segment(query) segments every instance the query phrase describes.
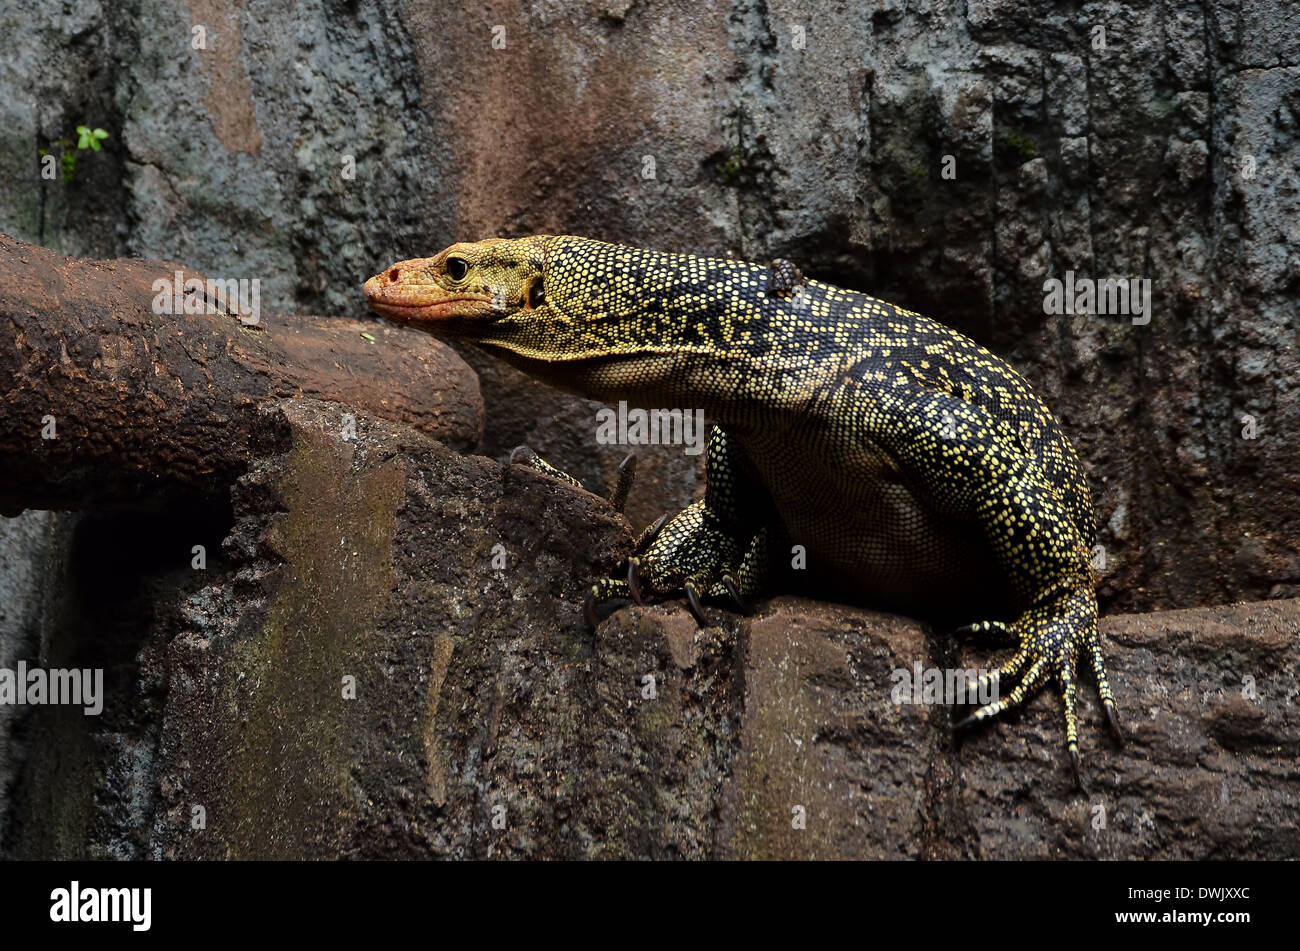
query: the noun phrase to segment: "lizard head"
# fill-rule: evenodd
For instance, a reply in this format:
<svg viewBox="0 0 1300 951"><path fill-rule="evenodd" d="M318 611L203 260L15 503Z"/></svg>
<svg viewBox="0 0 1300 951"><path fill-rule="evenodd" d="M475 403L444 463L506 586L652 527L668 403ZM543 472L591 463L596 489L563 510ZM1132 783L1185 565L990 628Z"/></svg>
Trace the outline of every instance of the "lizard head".
<svg viewBox="0 0 1300 951"><path fill-rule="evenodd" d="M400 261L367 280L363 288L370 307L379 315L444 336L466 337L484 343L503 343L510 333L509 318L526 313L533 322L544 316L536 312L546 307L543 267L548 236L534 236L520 239L492 238L477 242L454 244L433 257Z"/></svg>
<svg viewBox="0 0 1300 951"><path fill-rule="evenodd" d="M678 368L685 361L697 366L730 358L726 335L735 327L745 332L763 317L758 308L720 290L732 286L758 287L763 270L754 265L655 252L569 235L513 238L454 244L432 257L399 261L368 280L363 288L371 308L380 315L444 338L461 339L484 347L533 376L589 396L631 393L632 386L645 390L684 378Z"/></svg>

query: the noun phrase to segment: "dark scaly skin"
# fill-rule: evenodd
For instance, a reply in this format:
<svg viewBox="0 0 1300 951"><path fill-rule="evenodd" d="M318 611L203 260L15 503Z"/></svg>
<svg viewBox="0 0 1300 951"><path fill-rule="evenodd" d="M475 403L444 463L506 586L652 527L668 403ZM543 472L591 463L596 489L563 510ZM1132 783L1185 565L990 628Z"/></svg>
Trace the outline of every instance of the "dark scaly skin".
<svg viewBox="0 0 1300 951"><path fill-rule="evenodd" d="M769 279L767 289L769 295L789 296L793 294L804 285L805 281L799 268L791 260L779 258L771 261L769 267Z"/></svg>
<svg viewBox="0 0 1300 951"><path fill-rule="evenodd" d="M684 595L701 619L700 598L726 595L741 603L763 592L791 542L805 547L808 572L829 595L925 614L983 611L1006 620L979 622L966 630L1000 630L1016 638L1020 649L993 677L1015 687L962 723L978 722L1019 705L1049 680L1062 691L1068 753L1078 774L1077 667L1080 658L1090 663L1111 725L1119 735L1117 714L1100 647L1090 554L1096 531L1087 483L1075 452L1042 402L1015 370L962 334L883 301L807 279L783 258L762 266L619 246L571 236L535 236L454 245L433 258L402 261L366 282L366 295L375 312L443 336L469 338L541 379L586 396L636 405L702 407L716 423L708 446L706 496L639 541L626 578L605 579L592 588L593 598Z"/></svg>

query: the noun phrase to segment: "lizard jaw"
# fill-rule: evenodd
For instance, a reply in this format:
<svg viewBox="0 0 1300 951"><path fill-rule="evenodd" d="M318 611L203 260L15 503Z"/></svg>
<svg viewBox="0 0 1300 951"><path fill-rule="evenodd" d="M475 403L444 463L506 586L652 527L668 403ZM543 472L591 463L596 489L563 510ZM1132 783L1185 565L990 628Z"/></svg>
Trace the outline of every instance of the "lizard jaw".
<svg viewBox="0 0 1300 951"><path fill-rule="evenodd" d="M385 273L366 280L364 292L371 309L380 315L402 323L435 323L484 317L491 314L492 299L481 295L463 294L449 296L447 290L433 283L395 283L385 280Z"/></svg>

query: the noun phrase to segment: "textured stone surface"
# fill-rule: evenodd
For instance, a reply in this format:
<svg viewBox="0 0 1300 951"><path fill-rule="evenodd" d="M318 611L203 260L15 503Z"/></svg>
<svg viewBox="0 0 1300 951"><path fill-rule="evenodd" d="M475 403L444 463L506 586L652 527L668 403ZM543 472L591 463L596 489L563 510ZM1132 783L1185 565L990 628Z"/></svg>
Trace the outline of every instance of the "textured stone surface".
<svg viewBox="0 0 1300 951"><path fill-rule="evenodd" d="M996 644L962 644L915 621L858 608L780 596L744 618L711 608L714 624L700 628L681 604L619 608L589 632L581 620L580 597L590 579L611 568L631 544L631 528L602 500L532 471L454 452L420 433L363 415L355 442L338 437L333 405L297 400L260 408L255 463L234 490L233 526L205 572L188 570L188 541L226 530L218 524L136 524L140 538L113 569L95 569L124 523L84 521L71 543L56 635L42 647L50 663L99 662L109 670L103 717L45 708L28 713L29 755L16 789L6 854L227 858L354 857L1029 858L1300 858L1300 723L1293 700L1300 688L1300 599L1106 618L1102 634L1130 741L1121 749L1110 739L1091 689L1082 690L1085 793L1075 787L1065 755L1058 698L1046 691L1020 715L954 740L948 705L897 702L896 671L990 666L1009 652Z"/></svg>
<svg viewBox="0 0 1300 951"><path fill-rule="evenodd" d="M59 547L60 516L48 512L32 511L15 518L0 518L0 548L5 554L0 560L0 669L15 669L17 662L39 653L42 617L57 594L46 581L48 569ZM0 704L0 779L9 779L26 754L23 744L13 725L21 719L18 707ZM0 843L4 843L9 810L9 782L0 782Z"/></svg>
<svg viewBox="0 0 1300 951"><path fill-rule="evenodd" d="M191 625L169 644L172 683L159 755L164 807L155 824L155 854L180 857L407 856L443 854L469 856L578 850L561 828L567 801L578 797L585 745L571 740L583 728L582 699L592 688L592 640L581 621L580 593L591 574L612 565L617 547L630 543L629 529L600 500L523 469L503 470L488 459L455 455L436 441L366 419L353 446L335 439L326 404L291 404L263 415L268 456L236 489L236 524L226 546L238 568L229 582L205 589L185 607ZM509 833L490 836L491 809L507 809ZM207 808L207 831L188 834L193 804ZM343 678L355 677L355 700L343 699Z"/></svg>

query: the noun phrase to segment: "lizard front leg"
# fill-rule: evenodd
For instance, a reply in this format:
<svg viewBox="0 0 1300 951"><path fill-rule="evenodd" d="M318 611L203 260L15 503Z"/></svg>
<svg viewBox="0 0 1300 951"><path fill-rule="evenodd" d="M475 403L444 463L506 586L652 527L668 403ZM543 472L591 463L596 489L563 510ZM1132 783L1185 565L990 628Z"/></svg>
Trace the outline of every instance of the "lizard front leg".
<svg viewBox="0 0 1300 951"><path fill-rule="evenodd" d="M748 475L744 460L720 426L710 431L706 460L706 495L666 522L662 519L643 534L627 563L627 577L606 578L596 583L587 596L587 618L594 624L594 605L608 599L626 597L640 603L646 598L660 598L682 593L700 624L706 624L701 598L729 597L744 611L747 602L762 592L767 572L767 524L770 508L763 491Z"/></svg>
<svg viewBox="0 0 1300 951"><path fill-rule="evenodd" d="M658 598L682 592L700 624L707 624L700 597L730 597L741 611L748 610L747 602L761 592L766 572L766 527L737 535L704 499L693 504L665 525L645 548L628 559L627 595L640 604L645 597Z"/></svg>

